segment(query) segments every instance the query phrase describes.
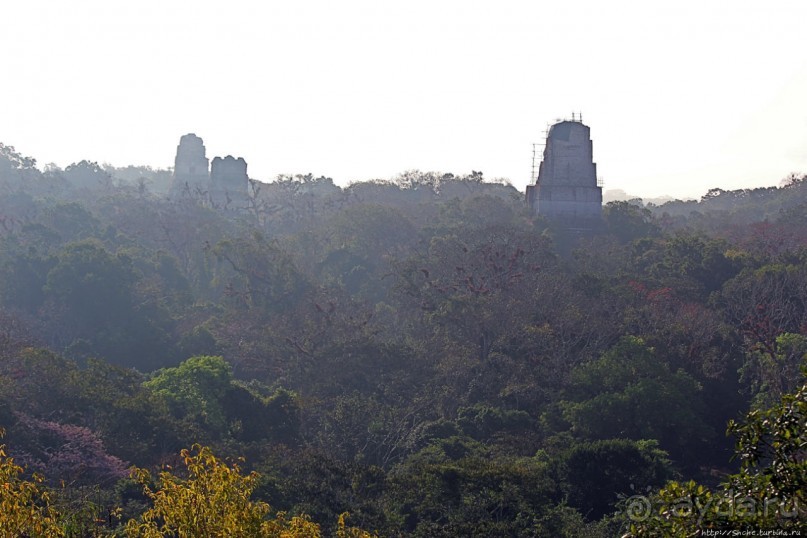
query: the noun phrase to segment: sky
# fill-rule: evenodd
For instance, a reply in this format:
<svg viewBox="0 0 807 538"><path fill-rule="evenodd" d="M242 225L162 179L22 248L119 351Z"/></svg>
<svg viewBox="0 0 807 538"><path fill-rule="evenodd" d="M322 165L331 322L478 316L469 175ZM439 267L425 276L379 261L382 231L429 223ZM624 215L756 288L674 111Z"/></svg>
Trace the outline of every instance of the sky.
<svg viewBox="0 0 807 538"><path fill-rule="evenodd" d="M543 142L547 125L578 112L591 130L598 173L607 189L620 189L637 196L699 197L712 187L731 189L778 185L789 173L807 173L807 2L802 0L550 1L409 0L405 2L344 0L230 0L221 3L208 0L8 0L0 8L0 141L43 165L50 163L63 167L83 159L116 165L172 166L180 135L192 132L204 138L208 157L231 155L247 159L250 177L268 182L280 174L310 173L331 177L338 183L391 178L408 169L463 174L481 170L487 179L505 178L522 191L531 179L533 144Z"/></svg>

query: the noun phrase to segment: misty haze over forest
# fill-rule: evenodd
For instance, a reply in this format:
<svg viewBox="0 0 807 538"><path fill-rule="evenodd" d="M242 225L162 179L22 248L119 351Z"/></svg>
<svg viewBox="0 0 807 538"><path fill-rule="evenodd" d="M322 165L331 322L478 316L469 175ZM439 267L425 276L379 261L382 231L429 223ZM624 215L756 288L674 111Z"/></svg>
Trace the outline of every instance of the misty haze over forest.
<svg viewBox="0 0 807 538"><path fill-rule="evenodd" d="M482 172L403 172L389 179L338 185L330 178L306 173L284 175L265 183L248 178L247 158L205 155L201 139L188 134L174 170L79 161L65 167L46 166L0 143L0 430L0 530L31 536L172 536L182 527L189 536L438 536L689 536L707 530L771 529L804 530L807 465L802 456L807 426L807 175L791 174L776 187L729 190L714 187L698 200L640 200L608 191L595 227L530 212L523 192L504 181L488 181ZM743 511L737 507L766 503L774 509ZM698 510L679 510L683 498Z"/></svg>

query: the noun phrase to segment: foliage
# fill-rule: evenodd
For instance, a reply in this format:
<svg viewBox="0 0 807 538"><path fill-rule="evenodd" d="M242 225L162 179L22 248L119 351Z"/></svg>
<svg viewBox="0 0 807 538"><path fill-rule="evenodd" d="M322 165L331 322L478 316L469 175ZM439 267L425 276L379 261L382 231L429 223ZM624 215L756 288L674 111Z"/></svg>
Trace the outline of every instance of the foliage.
<svg viewBox="0 0 807 538"><path fill-rule="evenodd" d="M743 493L757 498L778 498L783 503L794 503L803 511L807 506L807 461L804 457L804 449L807 444L807 382L807 367L802 367L802 385L793 392L783 395L779 404L765 411L752 411L747 415L745 423L730 422L727 431L737 437L736 456L740 459L741 473L731 478L729 483Z"/></svg>
<svg viewBox="0 0 807 538"><path fill-rule="evenodd" d="M660 232L658 225L654 223L654 219L650 210L626 201L615 201L605 205L603 211L603 218L610 233L617 237L621 242L628 242L637 239L655 236Z"/></svg>
<svg viewBox="0 0 807 538"><path fill-rule="evenodd" d="M17 414L14 429L15 443L25 446L27 451L18 453L18 459L26 464L28 468L37 470L45 476L59 477L75 486L96 484L105 486L116 481L126 475L127 464L115 456L109 454L98 435L86 427L41 420L22 414Z"/></svg>
<svg viewBox="0 0 807 538"><path fill-rule="evenodd" d="M68 535L102 535L154 505L133 480L117 481L126 461L151 470L174 460L179 448L203 442L227 457L244 453L262 474L244 503L312 516L326 536L352 533L340 515L350 511L352 522L385 535L613 536L622 520L612 515L619 495L632 496L673 477L681 481L661 492L716 502L727 495L714 484L723 476L735 491L793 491L799 460L783 438L775 449L742 434L744 446L761 450L756 463L728 462L732 442L717 435L730 417L778 405L784 394L795 393L807 335L807 181L794 174L779 188L710 191L703 200L644 206L637 200L606 205L599 229L581 232L530 214L514 187L471 174L407 171L391 181L374 180L339 188L330 178L304 174L284 175L268 185L252 180L245 210L215 206L206 196L167 198L169 173L141 167L116 168L83 160L62 170L52 164L39 171L34 160L0 144L0 422L8 428L15 464L47 473L48 506ZM166 483L189 485L188 471L181 470Z"/></svg>
<svg viewBox="0 0 807 538"><path fill-rule="evenodd" d="M754 410L747 414L744 423L730 422L727 432L736 436L736 457L740 460L741 472L727 476L719 489L712 490L693 481L669 483L653 497L654 510L635 516L631 525L631 536L691 536L709 529L729 530L756 529L806 529L807 503L807 462L804 457L804 448L807 444L807 382L793 393L784 395L778 404L765 411ZM807 367L802 374L802 383L807 379Z"/></svg>
<svg viewBox="0 0 807 538"><path fill-rule="evenodd" d="M659 486L667 481L673 474L671 463L664 451L659 449L656 441L632 441L624 439L610 439L575 444L560 454L555 463L559 484L569 506L577 509L589 520L597 520L614 511L619 495L628 493L633 489L642 491L651 486Z"/></svg>
<svg viewBox="0 0 807 538"><path fill-rule="evenodd" d="M273 242L266 239L262 234L254 232L251 237L231 240L224 240L207 249L219 263L220 274L216 277L223 286L224 295L237 307L270 311L282 309L290 302L300 297L306 288L306 282L299 273L290 257Z"/></svg>
<svg viewBox="0 0 807 538"><path fill-rule="evenodd" d="M544 465L540 460L531 458L491 458L484 446L467 438L453 437L435 443L412 456L391 474L388 495L396 510L395 517L403 531L414 536L495 536L520 535L538 531L549 535L561 532L552 522L544 520L544 511L551 503L553 484Z"/></svg>
<svg viewBox="0 0 807 538"><path fill-rule="evenodd" d="M204 425L215 431L221 431L226 426L226 417L222 402L232 382L231 368L221 357L209 356L196 356L188 359L176 367L159 370L144 385L167 400L177 415L196 419Z"/></svg>
<svg viewBox="0 0 807 538"><path fill-rule="evenodd" d="M139 520L130 520L125 527L127 536L148 538L166 536L185 538L193 538L201 536L236 538L276 537L291 538L297 537L319 538L321 534L319 526L304 516L287 517L285 513L279 512L272 518L268 517L271 510L268 504L250 499L259 476L254 472L244 476L238 464L228 464L215 457L209 448L196 445L191 449L182 451L181 455L188 474L188 479L178 478L168 471L163 471L159 474L157 490L152 488L150 472L143 469L133 469L132 475L141 485L154 506L145 512ZM348 538L372 538L369 533L346 525L347 514L342 514L338 520L337 536Z"/></svg>
<svg viewBox="0 0 807 538"><path fill-rule="evenodd" d="M53 511L50 505L50 496L48 492L41 489L42 477L38 475L34 475L31 481L21 478L24 469L14 463L14 459L7 456L5 450L5 445L0 445L0 536L9 538L23 536L34 536L46 538L64 536L58 522L57 514ZM0 437L4 431L0 429Z"/></svg>
<svg viewBox="0 0 807 538"><path fill-rule="evenodd" d="M773 349L769 349L762 345L756 346L749 351L746 361L741 371L743 380L751 386L752 393L756 394L754 404L757 408L762 409L772 406L786 394L796 389L799 376L799 370L807 364L807 336L799 334L783 333L775 338Z"/></svg>
<svg viewBox="0 0 807 538"><path fill-rule="evenodd" d="M691 447L700 445L711 435L702 418L705 413L698 405L701 387L691 376L681 370L674 372L656 357L653 349L647 347L642 338L624 337L599 359L579 366L572 371L572 386L569 391L574 400L560 402L564 418L570 423L572 432L586 439L626 438L635 440L655 439L660 441L662 448L677 455L682 454Z"/></svg>
<svg viewBox="0 0 807 538"><path fill-rule="evenodd" d="M98 243L94 241L71 244L60 255L57 263L48 274L45 291L53 295L68 310L70 318L85 329L102 327L108 324L111 316L115 316L127 311L130 306L131 274L128 267L130 262L126 257L112 255Z"/></svg>

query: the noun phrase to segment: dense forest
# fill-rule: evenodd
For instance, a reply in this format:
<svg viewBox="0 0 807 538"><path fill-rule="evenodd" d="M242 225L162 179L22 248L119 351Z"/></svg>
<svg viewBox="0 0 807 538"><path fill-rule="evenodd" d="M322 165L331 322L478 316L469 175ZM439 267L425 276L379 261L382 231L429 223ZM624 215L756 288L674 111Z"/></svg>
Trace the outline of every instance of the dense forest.
<svg viewBox="0 0 807 538"><path fill-rule="evenodd" d="M337 187L329 178L297 175L252 185L244 207L217 207L201 196L165 197L170 171L82 163L39 170L34 160L0 144L0 426L5 432L0 467L0 536L180 536L161 501L182 489L224 487L251 529L232 536L362 536L695 536L705 529L802 528L806 504L807 393L807 176L791 175L779 187L737 191L711 190L699 201L644 205L640 200L608 203L597 231L574 231L530 214L516 188L472 174L406 172L395 178Z"/></svg>

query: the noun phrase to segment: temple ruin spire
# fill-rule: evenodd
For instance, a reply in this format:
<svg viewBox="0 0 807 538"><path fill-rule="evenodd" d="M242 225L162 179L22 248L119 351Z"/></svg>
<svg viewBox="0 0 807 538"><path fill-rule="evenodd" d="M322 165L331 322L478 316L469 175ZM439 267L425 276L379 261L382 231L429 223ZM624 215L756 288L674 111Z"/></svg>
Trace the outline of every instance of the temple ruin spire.
<svg viewBox="0 0 807 538"><path fill-rule="evenodd" d="M559 121L550 127L548 133L536 184L527 187L526 198L529 206L534 214L541 215L549 219L563 219L573 226L586 226L600 219L602 210L602 189L597 180L596 165L593 161L593 146L590 136L590 128L582 123L579 116L572 120Z"/></svg>

